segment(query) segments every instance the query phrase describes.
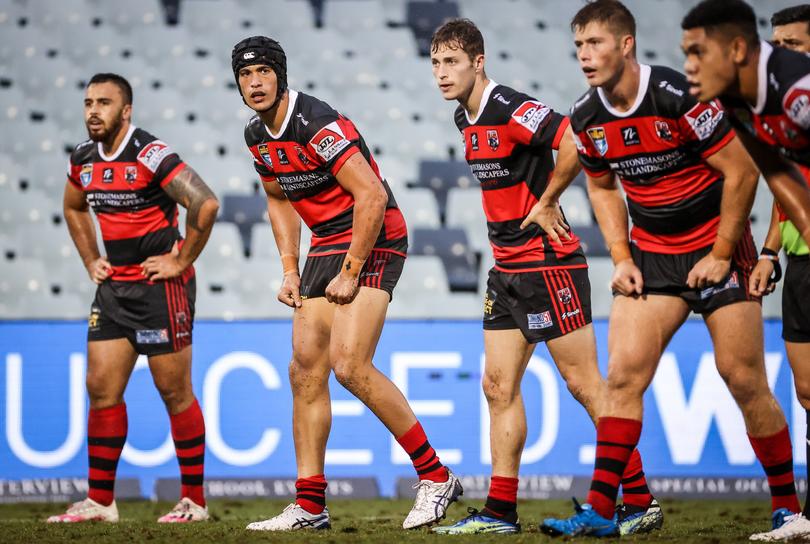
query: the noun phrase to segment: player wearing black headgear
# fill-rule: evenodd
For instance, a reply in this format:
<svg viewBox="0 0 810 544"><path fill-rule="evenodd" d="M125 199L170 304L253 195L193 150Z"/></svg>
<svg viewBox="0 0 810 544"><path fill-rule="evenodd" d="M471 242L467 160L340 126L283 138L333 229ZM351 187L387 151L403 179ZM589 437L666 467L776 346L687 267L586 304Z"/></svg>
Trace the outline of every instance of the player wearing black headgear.
<svg viewBox="0 0 810 544"><path fill-rule="evenodd" d="M331 522L325 504L324 458L331 422L328 377L333 370L338 381L366 405L383 422L411 458L420 480L415 505L403 523L405 529L431 524L444 517L448 506L463 492L459 481L440 461L403 394L371 363L393 291L401 273L407 250L407 225L382 174L354 124L327 104L311 96L286 88L286 64L281 46L271 38L253 37L236 44L232 58L236 80L245 103L257 112L245 128L245 138L268 197L268 210L285 275L277 298L293 309L293 355L289 370L294 406L293 430L298 472L296 501L275 518L249 524L248 529L276 531L329 528ZM313 234L303 273L299 275L300 219L304 220Z"/></svg>
<svg viewBox="0 0 810 544"><path fill-rule="evenodd" d="M232 51L232 66L238 89L242 92L239 82L239 70L244 67L259 64L263 64L270 67L276 75L277 87L275 101L263 111L271 109L277 105L287 88L286 54L278 41L262 36L255 36L244 39L235 45Z"/></svg>

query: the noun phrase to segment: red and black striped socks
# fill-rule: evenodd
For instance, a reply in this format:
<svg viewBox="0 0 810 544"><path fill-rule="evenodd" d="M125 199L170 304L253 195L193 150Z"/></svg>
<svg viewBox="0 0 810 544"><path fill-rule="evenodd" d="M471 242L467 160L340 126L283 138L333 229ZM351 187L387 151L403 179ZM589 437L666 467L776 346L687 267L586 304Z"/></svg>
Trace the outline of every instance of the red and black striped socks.
<svg viewBox="0 0 810 544"><path fill-rule="evenodd" d="M418 421L404 434L396 439L410 457L420 480L430 480L434 482L446 482L448 479L448 471L440 461L435 451L431 446L420 423Z"/></svg>
<svg viewBox="0 0 810 544"><path fill-rule="evenodd" d="M489 491L484 508L482 512L486 516L504 520L510 523L517 523L518 519L516 505L518 486L519 481L518 478L505 477L492 475L491 479Z"/></svg>
<svg viewBox="0 0 810 544"><path fill-rule="evenodd" d="M90 409L88 416L87 433L89 464L88 484L89 483L88 497L97 503L107 506L113 502L115 481L117 466L127 435L127 418L126 405L122 403L111 407L100 409Z"/></svg>
<svg viewBox="0 0 810 544"><path fill-rule="evenodd" d="M628 505L634 506L645 509L649 507L653 498L648 487L643 469L641 457L638 449L634 449L632 452L624 471L621 482L623 502Z"/></svg>
<svg viewBox="0 0 810 544"><path fill-rule="evenodd" d="M641 421L630 419L614 417L602 417L597 424L597 439L595 468L587 501L599 515L607 519L612 519L619 487L628 462L639 440L642 426Z"/></svg>
<svg viewBox="0 0 810 544"><path fill-rule="evenodd" d="M792 512L797 513L801 511L795 487L793 467L792 448L788 427L786 425L782 430L770 436L762 437L753 437L749 435L750 442L758 459L762 465L766 474L771 494L772 508L773 512L780 508L786 508Z"/></svg>
<svg viewBox="0 0 810 544"><path fill-rule="evenodd" d="M204 473L205 429L203 415L196 398L189 407L182 412L170 416L172 434L181 475L181 497L187 497L200 506L205 506L205 500L203 488Z"/></svg>
<svg viewBox="0 0 810 544"><path fill-rule="evenodd" d="M296 481L296 503L309 513L315 515L322 513L325 508L325 492L327 485L324 473L304 478L298 478Z"/></svg>

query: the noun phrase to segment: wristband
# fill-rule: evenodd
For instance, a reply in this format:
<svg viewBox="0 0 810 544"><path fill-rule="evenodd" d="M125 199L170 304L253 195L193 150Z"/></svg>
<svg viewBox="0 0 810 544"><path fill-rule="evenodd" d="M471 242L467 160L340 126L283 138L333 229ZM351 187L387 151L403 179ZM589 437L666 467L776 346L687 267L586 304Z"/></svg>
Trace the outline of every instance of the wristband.
<svg viewBox="0 0 810 544"><path fill-rule="evenodd" d="M281 258L283 269L283 274L286 275L289 273L299 274L298 264L298 257L292 254L282 254Z"/></svg>
<svg viewBox="0 0 810 544"><path fill-rule="evenodd" d="M342 265L340 273L343 274L347 274L355 278L358 277L365 263L365 259L360 259L354 256L347 252Z"/></svg>
<svg viewBox="0 0 810 544"><path fill-rule="evenodd" d="M782 269L777 252L764 246L759 257L760 260L768 260L772 261L774 269L768 281L769 284L775 284L779 282L782 277Z"/></svg>

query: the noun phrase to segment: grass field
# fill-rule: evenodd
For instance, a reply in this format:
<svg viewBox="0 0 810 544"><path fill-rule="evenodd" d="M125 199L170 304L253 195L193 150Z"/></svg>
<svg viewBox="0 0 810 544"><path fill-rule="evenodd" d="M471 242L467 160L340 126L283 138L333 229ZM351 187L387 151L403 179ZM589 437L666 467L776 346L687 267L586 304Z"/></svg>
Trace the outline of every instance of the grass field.
<svg viewBox="0 0 810 544"><path fill-rule="evenodd" d="M523 501L520 510L524 530L523 534L507 536L437 536L426 530L404 531L400 525L412 504L407 500L331 501L332 529L328 531L300 533L253 533L243 529L248 522L266 518L279 512L288 503L281 501L211 501L208 505L215 521L185 526L160 526L154 520L173 505L143 501L119 503L119 512L122 521L117 524L52 525L41 522L49 515L60 512L62 504L32 504L0 505L0 542L55 543L147 543L169 542L177 544L264 542L292 543L309 542L360 544L369 542L402 543L433 543L449 539L454 543L507 541L511 543L550 542L554 540L539 532L538 523L547 516L565 514L571 511L571 503L562 501ZM740 543L748 540L749 534L769 529L769 505L762 501L670 501L662 501L665 513L665 528L650 535L626 537L622 541L681 543ZM479 501L468 501L451 507L448 519L456 519L464 514L467 506L480 507Z"/></svg>

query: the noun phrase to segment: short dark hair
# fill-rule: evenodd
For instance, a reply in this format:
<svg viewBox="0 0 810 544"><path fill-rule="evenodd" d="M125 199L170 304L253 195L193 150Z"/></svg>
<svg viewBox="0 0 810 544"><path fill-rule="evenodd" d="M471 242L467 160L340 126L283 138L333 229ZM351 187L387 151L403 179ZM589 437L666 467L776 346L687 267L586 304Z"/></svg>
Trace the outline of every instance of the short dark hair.
<svg viewBox="0 0 810 544"><path fill-rule="evenodd" d="M484 55L484 39L479 29L471 20L464 18L455 18L449 20L436 29L432 37L431 44L431 52L436 53L440 45L447 45L451 47L455 45L466 53L472 59L479 55Z"/></svg>
<svg viewBox="0 0 810 544"><path fill-rule="evenodd" d="M783 9L773 14L770 20L772 26L777 26L800 22L808 24L808 29L810 32L810 4L802 4Z"/></svg>
<svg viewBox="0 0 810 544"><path fill-rule="evenodd" d="M750 46L757 45L759 41L756 14L749 4L742 0L704 0L691 9L683 19L681 25L683 31L702 27L706 29L707 33L717 30L736 36L742 36Z"/></svg>
<svg viewBox="0 0 810 544"><path fill-rule="evenodd" d="M575 31L577 27L583 28L592 22L597 22L604 23L609 26L614 34L636 36L636 24L634 16L626 6L618 0L595 0L588 3L577 12L571 21L570 26L572 31Z"/></svg>
<svg viewBox="0 0 810 544"><path fill-rule="evenodd" d="M114 73L95 73L88 83L88 87L93 84L105 83L109 82L118 86L123 96L125 104L131 105L133 101L133 93L131 85L124 77Z"/></svg>

